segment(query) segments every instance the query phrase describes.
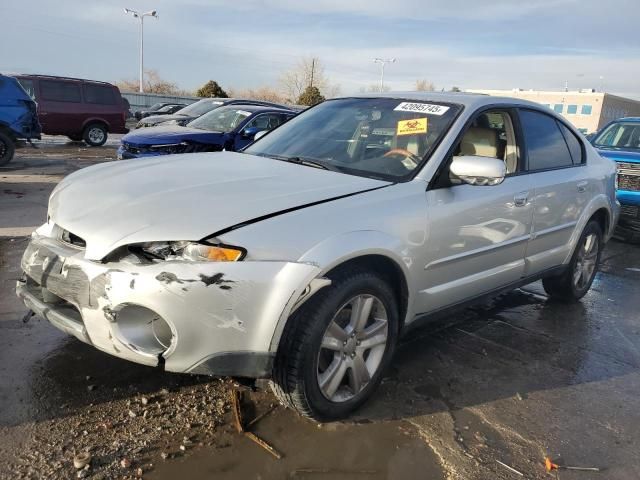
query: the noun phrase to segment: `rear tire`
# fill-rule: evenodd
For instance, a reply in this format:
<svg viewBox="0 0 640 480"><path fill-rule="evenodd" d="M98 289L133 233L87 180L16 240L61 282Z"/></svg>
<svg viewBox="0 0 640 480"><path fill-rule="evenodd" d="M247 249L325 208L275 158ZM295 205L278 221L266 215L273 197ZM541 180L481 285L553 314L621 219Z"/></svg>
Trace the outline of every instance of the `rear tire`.
<svg viewBox="0 0 640 480"><path fill-rule="evenodd" d="M275 362L271 387L282 404L309 418L319 421L329 421L346 417L364 403L372 394L380 383L384 371L392 358L398 338L399 317L397 301L392 290L385 280L372 272L360 270L344 271L333 279L332 285L320 291L291 316L283 332Z"/></svg>
<svg viewBox="0 0 640 480"><path fill-rule="evenodd" d="M83 139L87 145L94 147L101 146L107 141L108 133L106 127L102 124L95 123L87 126L83 133Z"/></svg>
<svg viewBox="0 0 640 480"><path fill-rule="evenodd" d="M4 165L8 163L13 159L15 151L15 144L12 138L4 132L0 131L0 166Z"/></svg>
<svg viewBox="0 0 640 480"><path fill-rule="evenodd" d="M564 273L558 276L548 277L542 280L544 290L551 298L569 302L575 302L582 298L589 290L597 272L603 245L603 234L600 226L596 220L590 220L583 231L570 261Z"/></svg>

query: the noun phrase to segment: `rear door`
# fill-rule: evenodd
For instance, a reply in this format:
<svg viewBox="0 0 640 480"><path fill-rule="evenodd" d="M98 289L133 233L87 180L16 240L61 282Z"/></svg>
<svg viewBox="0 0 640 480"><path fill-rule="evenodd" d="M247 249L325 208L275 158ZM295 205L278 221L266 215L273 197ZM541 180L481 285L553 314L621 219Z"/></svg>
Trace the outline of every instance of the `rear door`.
<svg viewBox="0 0 640 480"><path fill-rule="evenodd" d="M448 166L442 171L446 179L427 191L429 236L421 281L421 289L417 297L417 313L424 313L447 307L500 288L520 280L524 272L524 259L533 216L533 186L530 178L521 171L520 143L514 121L515 110L506 109L492 109L480 113L468 126L445 162L449 163L452 156L476 155L497 158L505 162L507 174L503 182L497 185L485 186L471 185L449 180Z"/></svg>
<svg viewBox="0 0 640 480"><path fill-rule="evenodd" d="M536 274L561 264L571 251L571 238L580 217L591 195L592 182L588 177L584 161L584 146L581 140L564 124L550 115L537 110L521 109L519 115L526 152L526 170L534 186L533 200L534 206L533 226L526 254L526 275Z"/></svg>
<svg viewBox="0 0 640 480"><path fill-rule="evenodd" d="M83 127L82 100L81 86L80 82L74 81L47 79L39 79L38 114L44 133L51 134L57 134L72 135L80 133Z"/></svg>

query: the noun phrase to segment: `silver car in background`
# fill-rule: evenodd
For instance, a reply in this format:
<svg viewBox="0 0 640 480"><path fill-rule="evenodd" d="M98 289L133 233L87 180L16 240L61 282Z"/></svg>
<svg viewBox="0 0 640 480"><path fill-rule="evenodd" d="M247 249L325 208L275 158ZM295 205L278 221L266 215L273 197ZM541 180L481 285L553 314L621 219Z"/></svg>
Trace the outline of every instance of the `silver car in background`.
<svg viewBox="0 0 640 480"><path fill-rule="evenodd" d="M579 300L591 286L604 243L610 238L620 209L615 199L615 164L601 157L565 119L538 105L520 100L472 95L411 92L334 99L315 106L259 139L242 153L202 153L96 165L67 176L51 194L47 222L34 233L22 260L24 276L16 290L27 306L59 328L112 355L175 372L268 378L280 400L300 413L321 421L347 416L373 393L402 333L437 312L540 279L550 297L571 301Z"/></svg>

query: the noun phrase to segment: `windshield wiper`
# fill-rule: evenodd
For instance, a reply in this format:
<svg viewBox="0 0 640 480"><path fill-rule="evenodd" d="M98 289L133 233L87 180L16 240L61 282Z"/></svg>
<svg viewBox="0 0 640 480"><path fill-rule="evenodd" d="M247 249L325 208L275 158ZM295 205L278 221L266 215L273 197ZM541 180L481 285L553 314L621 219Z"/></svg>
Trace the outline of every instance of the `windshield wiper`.
<svg viewBox="0 0 640 480"><path fill-rule="evenodd" d="M313 167L327 170L336 172L340 172L342 170L337 166L318 161L298 156L294 156L290 157L272 154L261 154L261 155L278 160L285 161L291 163Z"/></svg>

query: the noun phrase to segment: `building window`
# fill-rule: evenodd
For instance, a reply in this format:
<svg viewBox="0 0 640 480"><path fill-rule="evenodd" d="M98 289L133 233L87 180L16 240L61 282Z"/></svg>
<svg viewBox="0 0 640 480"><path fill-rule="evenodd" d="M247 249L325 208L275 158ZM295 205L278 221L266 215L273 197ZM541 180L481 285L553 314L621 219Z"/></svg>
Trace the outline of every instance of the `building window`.
<svg viewBox="0 0 640 480"><path fill-rule="evenodd" d="M564 105L562 104L555 104L553 108L553 110L557 113L561 114L563 113L563 109Z"/></svg>
<svg viewBox="0 0 640 480"><path fill-rule="evenodd" d="M567 108L567 114L577 114L577 105L568 105Z"/></svg>
<svg viewBox="0 0 640 480"><path fill-rule="evenodd" d="M582 105L581 110L581 114L584 115L591 115L592 113L592 106L590 105Z"/></svg>

